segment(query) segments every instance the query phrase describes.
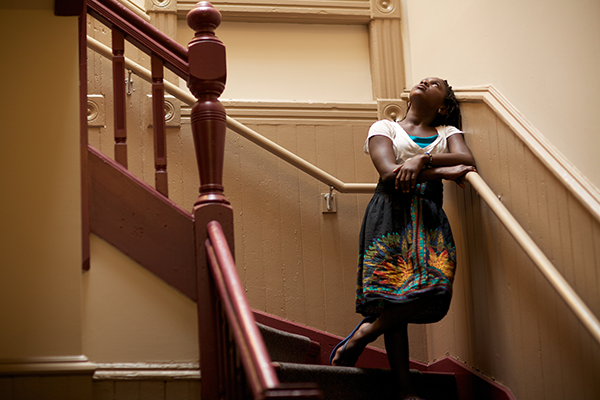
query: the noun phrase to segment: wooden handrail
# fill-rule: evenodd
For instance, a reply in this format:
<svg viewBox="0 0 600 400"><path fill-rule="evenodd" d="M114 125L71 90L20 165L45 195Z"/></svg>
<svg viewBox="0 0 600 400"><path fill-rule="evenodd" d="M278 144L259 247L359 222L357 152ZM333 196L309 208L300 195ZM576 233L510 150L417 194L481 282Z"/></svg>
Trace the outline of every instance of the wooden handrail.
<svg viewBox="0 0 600 400"><path fill-rule="evenodd" d="M187 79L189 68L187 60L187 50L174 40L170 38L158 29L118 2L113 0L87 0L88 13L106 25L111 28L116 27L125 34L126 39L148 54L148 55L155 54L165 62L165 66L182 78Z"/></svg>
<svg viewBox="0 0 600 400"><path fill-rule="evenodd" d="M206 246L210 267L219 297L224 307L224 310L238 348L242 354L240 358L244 364L248 380L255 398L259 398L266 389L278 387L279 380L273 367L266 347L257 326L243 288L238 276L234 261L221 226L217 221L211 221L207 227L209 238L206 242Z"/></svg>
<svg viewBox="0 0 600 400"><path fill-rule="evenodd" d="M212 221L207 224L208 238L205 243L208 261L215 284L215 288L224 310L225 316L235 342L240 352L240 358L245 367L246 377L251 388L254 399L287 399L291 398L304 399L322 399L322 394L316 385L300 384L282 384L278 378L258 327L252 310L246 297L244 288L238 276L236 266L225 235L221 226L218 221Z"/></svg>
<svg viewBox="0 0 600 400"><path fill-rule="evenodd" d="M227 115L226 120L228 128L263 148L278 157L325 184L332 187L341 193L373 193L377 184L371 183L346 183L317 167L295 154L263 136ZM197 101L189 92L183 90L176 85L165 80L164 83L166 91L190 107ZM126 68L131 69L134 73L150 83L152 82L150 71L125 57L125 62ZM98 41L88 36L88 47L107 58L111 58L112 54L109 48Z"/></svg>
<svg viewBox="0 0 600 400"><path fill-rule="evenodd" d="M500 220L540 271L560 296L588 330L599 345L600 343L600 322L542 251L528 234L501 202L494 193L484 181L478 173L474 172L468 172L465 179L471 184Z"/></svg>
<svg viewBox="0 0 600 400"><path fill-rule="evenodd" d="M154 142L155 188L166 197L168 197L168 187L166 139L166 126L164 118L164 67L169 68L178 75L187 79L189 74L188 51L176 42L132 11L116 1L112 0L86 0L87 12L111 29L112 43L112 49L105 46L96 46L104 56L112 60L113 67L114 131L114 150L115 160L125 167L128 165L126 112L127 106L125 83L125 70L129 62L124 55L126 39L151 57L152 73L148 72L147 80L152 84L152 103ZM91 40L88 36L88 47Z"/></svg>
<svg viewBox="0 0 600 400"><path fill-rule="evenodd" d="M263 136L232 118L227 117L227 127L275 155L325 184L334 188L342 193L373 193L377 184L371 183L345 183L279 145Z"/></svg>

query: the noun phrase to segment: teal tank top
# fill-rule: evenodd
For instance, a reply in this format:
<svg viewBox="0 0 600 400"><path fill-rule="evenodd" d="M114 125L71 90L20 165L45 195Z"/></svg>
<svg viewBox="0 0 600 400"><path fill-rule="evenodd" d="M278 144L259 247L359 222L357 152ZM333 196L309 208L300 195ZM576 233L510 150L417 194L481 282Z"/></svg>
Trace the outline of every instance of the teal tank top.
<svg viewBox="0 0 600 400"><path fill-rule="evenodd" d="M428 137L420 137L409 135L409 136L415 143L419 145L419 147L423 148L434 142L438 135L436 135Z"/></svg>

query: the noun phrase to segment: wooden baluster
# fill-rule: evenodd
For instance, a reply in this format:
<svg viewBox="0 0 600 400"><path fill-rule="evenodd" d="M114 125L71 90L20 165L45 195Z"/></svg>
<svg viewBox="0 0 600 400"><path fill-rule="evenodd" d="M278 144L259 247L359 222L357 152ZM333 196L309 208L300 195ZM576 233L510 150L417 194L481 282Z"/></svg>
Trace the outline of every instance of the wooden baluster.
<svg viewBox="0 0 600 400"><path fill-rule="evenodd" d="M215 307L214 284L211 279L204 243L207 238L207 223L213 220L219 221L222 226L233 254L233 214L230 204L224 195L222 180L226 124L226 112L218 98L224 89L226 77L225 46L215 35L214 31L221 22L221 14L208 2L199 2L187 15L188 25L195 31L195 36L188 46L189 76L188 86L198 101L193 107L191 113L191 124L200 178L200 195L194 206L196 245L197 282L200 359L202 377L201 396L202 400L216 400L220 398L220 390L224 383L219 376L222 360L219 356L218 341L218 320Z"/></svg>
<svg viewBox="0 0 600 400"><path fill-rule="evenodd" d="M127 168L127 143L126 120L126 100L125 77L125 67L124 48L125 44L123 32L117 29L112 29L112 36L113 62L113 96L114 118L114 136L115 140L114 157L117 162Z"/></svg>
<svg viewBox="0 0 600 400"><path fill-rule="evenodd" d="M155 188L162 194L168 197L167 153L166 150L166 129L164 99L164 65L162 60L154 54L151 55L152 85L153 125L154 131L155 177Z"/></svg>

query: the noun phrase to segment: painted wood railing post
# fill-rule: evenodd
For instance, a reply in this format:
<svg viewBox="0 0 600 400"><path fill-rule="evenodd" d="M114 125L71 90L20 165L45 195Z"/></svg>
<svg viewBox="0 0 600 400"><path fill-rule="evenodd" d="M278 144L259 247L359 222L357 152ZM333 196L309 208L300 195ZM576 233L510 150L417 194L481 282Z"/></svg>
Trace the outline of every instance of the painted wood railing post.
<svg viewBox="0 0 600 400"><path fill-rule="evenodd" d="M167 153L166 144L166 135L164 83L164 65L163 60L153 53L151 56L152 86L153 122L154 140L155 172L155 188L164 196L168 197Z"/></svg>
<svg viewBox="0 0 600 400"><path fill-rule="evenodd" d="M128 164L127 157L127 141L126 118L126 102L125 79L125 59L124 54L125 46L124 33L118 29L112 29L113 68L113 92L114 114L114 138L115 142L114 151L114 159L126 168Z"/></svg>
<svg viewBox="0 0 600 400"><path fill-rule="evenodd" d="M191 124L200 178L199 196L194 206L197 279L200 362L202 380L201 389L201 400L221 399L225 389L222 373L222 363L218 329L221 324L218 314L214 287L207 262L205 242L208 236L207 223L215 219L221 223L233 254L233 213L229 202L224 195L222 180L226 125L226 112L218 98L224 90L226 77L225 45L213 33L221 21L221 15L208 1L198 3L187 15L188 25L195 31L195 36L188 46L189 76L188 87L198 100L191 110Z"/></svg>

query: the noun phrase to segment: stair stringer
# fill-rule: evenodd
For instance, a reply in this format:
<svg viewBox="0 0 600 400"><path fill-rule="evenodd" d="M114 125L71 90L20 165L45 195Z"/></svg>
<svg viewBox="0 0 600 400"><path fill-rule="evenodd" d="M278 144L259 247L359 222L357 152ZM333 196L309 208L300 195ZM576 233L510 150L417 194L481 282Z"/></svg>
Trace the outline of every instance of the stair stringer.
<svg viewBox="0 0 600 400"><path fill-rule="evenodd" d="M194 223L192 215L129 172L122 166L92 147L89 147L90 205L90 218L91 232L105 240L124 254L194 301L197 299L196 286Z"/></svg>

